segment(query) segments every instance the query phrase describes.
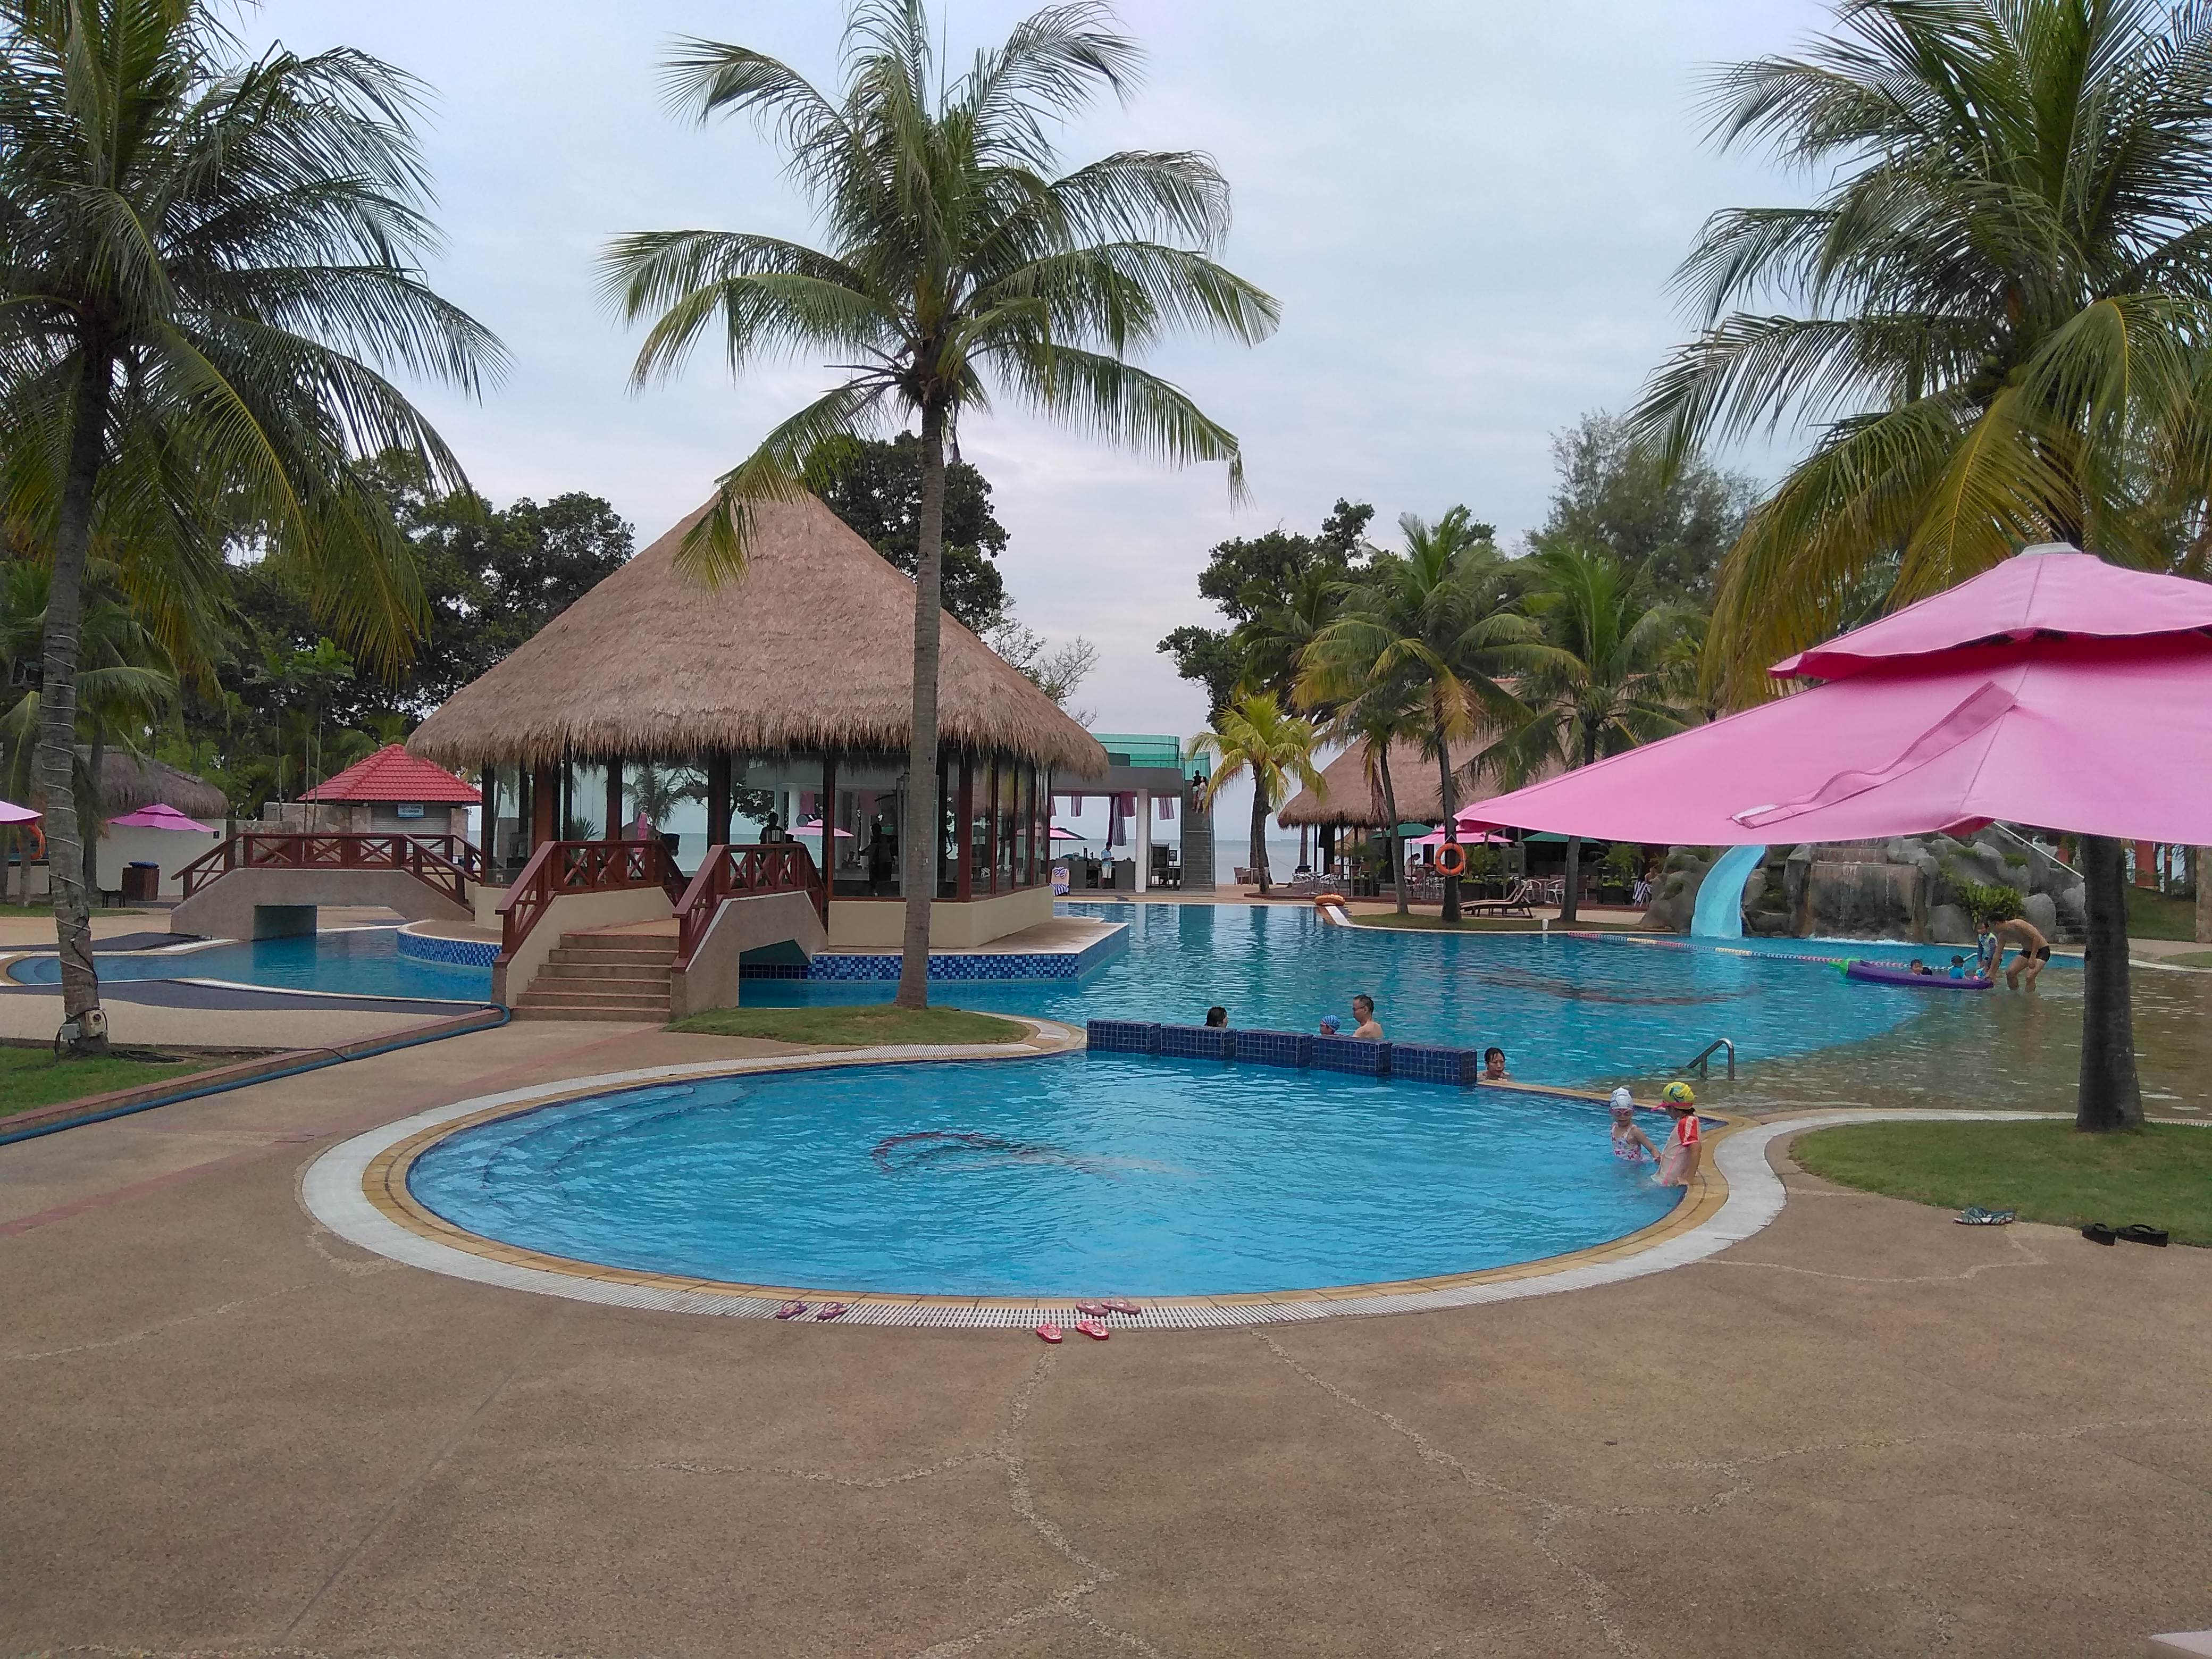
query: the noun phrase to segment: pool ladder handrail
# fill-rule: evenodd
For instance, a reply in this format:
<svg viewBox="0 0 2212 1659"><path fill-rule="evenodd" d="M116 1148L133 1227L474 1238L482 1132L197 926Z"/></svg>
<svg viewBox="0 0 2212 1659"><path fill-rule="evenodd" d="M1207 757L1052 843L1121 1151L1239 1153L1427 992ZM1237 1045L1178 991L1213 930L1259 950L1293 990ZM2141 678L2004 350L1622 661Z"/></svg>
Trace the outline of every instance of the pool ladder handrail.
<svg viewBox="0 0 2212 1659"><path fill-rule="evenodd" d="M1689 1062L1678 1069L1685 1073L1694 1069L1701 1079L1710 1077L1710 1060L1716 1051L1725 1050L1727 1057L1726 1077L1733 1081L1736 1075L1735 1046L1729 1038L1721 1037L1716 1039Z"/></svg>

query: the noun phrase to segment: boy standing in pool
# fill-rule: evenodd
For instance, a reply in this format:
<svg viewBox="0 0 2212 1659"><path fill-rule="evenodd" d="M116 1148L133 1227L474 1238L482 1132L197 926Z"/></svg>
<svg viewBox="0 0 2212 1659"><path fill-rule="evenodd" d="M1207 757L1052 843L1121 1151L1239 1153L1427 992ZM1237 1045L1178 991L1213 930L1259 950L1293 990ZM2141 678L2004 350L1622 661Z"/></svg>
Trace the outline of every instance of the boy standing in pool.
<svg viewBox="0 0 2212 1659"><path fill-rule="evenodd" d="M1701 1130L1696 1111L1694 1095L1687 1084L1678 1080L1667 1085L1662 1094L1662 1105L1674 1119L1674 1127L1662 1154L1656 1184L1663 1187L1687 1187L1697 1173L1701 1147Z"/></svg>
<svg viewBox="0 0 2212 1659"><path fill-rule="evenodd" d="M2051 957L2048 940L2033 924L2024 918L2014 918L1998 922L1994 929L2001 956L2003 945L2009 942L2016 946L2019 953L2004 975L2008 988L2033 990L2040 973Z"/></svg>

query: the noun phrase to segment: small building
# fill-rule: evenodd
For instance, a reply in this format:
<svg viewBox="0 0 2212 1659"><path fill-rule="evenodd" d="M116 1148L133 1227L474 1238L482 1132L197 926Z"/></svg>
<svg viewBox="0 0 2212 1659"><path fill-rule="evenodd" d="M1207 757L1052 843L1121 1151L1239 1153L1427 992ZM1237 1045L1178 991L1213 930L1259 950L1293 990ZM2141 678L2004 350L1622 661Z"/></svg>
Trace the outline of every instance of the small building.
<svg viewBox="0 0 2212 1659"><path fill-rule="evenodd" d="M831 947L896 947L902 936L908 752L911 734L914 585L813 497L756 505L744 574L712 585L679 569L678 550L706 507L687 517L431 715L409 740L416 756L483 772L487 823L501 823L497 771L514 768L516 842L485 847L488 868L506 874L579 816L576 771L592 768L605 797L588 813L602 827L629 823L628 779L640 763L691 770L707 804L707 843L726 846L737 809L805 847L828 878L827 936ZM1054 774L1095 779L1109 769L1104 749L1037 688L948 614L942 621L937 791L941 805L932 944L960 950L1051 919L1049 811Z"/></svg>
<svg viewBox="0 0 2212 1659"><path fill-rule="evenodd" d="M220 840L228 805L223 791L198 776L155 759L136 757L109 750L102 754L99 785L100 827L92 855L94 890L112 895L125 889L125 872L131 865L155 866L160 872L151 890L171 896L179 891L177 872ZM206 828L205 836L183 830L118 826L109 822L157 803L170 805Z"/></svg>
<svg viewBox="0 0 2212 1659"><path fill-rule="evenodd" d="M469 808L480 803L480 791L445 769L410 752L404 744L390 744L307 791L301 798L317 809L301 829L349 833L398 833L467 838Z"/></svg>

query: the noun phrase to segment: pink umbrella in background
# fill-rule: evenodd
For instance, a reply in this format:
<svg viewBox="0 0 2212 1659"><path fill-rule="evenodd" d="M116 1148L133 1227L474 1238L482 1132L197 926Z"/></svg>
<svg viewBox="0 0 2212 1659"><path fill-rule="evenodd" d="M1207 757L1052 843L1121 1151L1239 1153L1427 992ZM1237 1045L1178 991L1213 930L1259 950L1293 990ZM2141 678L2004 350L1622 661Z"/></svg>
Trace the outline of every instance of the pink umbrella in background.
<svg viewBox="0 0 2212 1659"><path fill-rule="evenodd" d="M220 834L166 803L157 802L106 821L111 828L139 828L210 834Z"/></svg>
<svg viewBox="0 0 2212 1659"><path fill-rule="evenodd" d="M43 815L37 811L0 799L0 824L12 824L34 821Z"/></svg>
<svg viewBox="0 0 2212 1659"><path fill-rule="evenodd" d="M1480 805L1483 823L1637 842L1711 846L1866 840L1939 830L1966 834L1998 819L2081 834L2089 933L2079 1123L2089 1129L2140 1121L2127 977L2124 839L2204 846L2212 831L2212 584L2117 568L2066 547L2033 548L1991 571L1774 666L1774 677L1826 682Z"/></svg>

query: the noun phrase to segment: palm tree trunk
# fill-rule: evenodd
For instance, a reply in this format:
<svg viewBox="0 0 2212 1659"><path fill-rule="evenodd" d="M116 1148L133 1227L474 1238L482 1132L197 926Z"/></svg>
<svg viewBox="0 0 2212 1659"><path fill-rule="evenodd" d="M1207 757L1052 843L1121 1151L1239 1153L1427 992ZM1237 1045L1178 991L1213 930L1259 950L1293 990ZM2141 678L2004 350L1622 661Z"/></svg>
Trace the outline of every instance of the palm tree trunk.
<svg viewBox="0 0 2212 1659"><path fill-rule="evenodd" d="M88 764L78 775L76 802L84 854L85 880L88 896L99 892L99 846L102 827L101 782L104 768L105 728L96 717L91 720Z"/></svg>
<svg viewBox="0 0 2212 1659"><path fill-rule="evenodd" d="M2207 863L2208 854L2212 849L2200 847L2191 849L2191 864L2195 886L2195 916L2194 936L2197 943L2212 943L2212 880L2208 880Z"/></svg>
<svg viewBox="0 0 2212 1659"><path fill-rule="evenodd" d="M1443 737L1439 730L1440 802L1443 815L1444 845L1456 848L1455 802L1448 740ZM1455 925L1462 917L1460 878L1454 874L1445 874L1443 883L1442 919L1446 925Z"/></svg>
<svg viewBox="0 0 2212 1659"><path fill-rule="evenodd" d="M938 799L939 686L941 637L942 539L946 469L944 452L945 410L932 401L923 406L921 438L922 462L914 638L912 727L908 757L907 812L901 868L906 919L896 1006L916 1009L927 1006L930 922L937 882L939 804ZM826 861L830 855L831 829L825 815L823 837Z"/></svg>
<svg viewBox="0 0 2212 1659"><path fill-rule="evenodd" d="M1563 925L1571 925L1578 920L1577 905L1579 872L1580 837L1570 835L1566 843L1565 884L1559 916Z"/></svg>
<svg viewBox="0 0 2212 1659"><path fill-rule="evenodd" d="M42 647L42 686L35 771L47 840L52 902L55 916L64 1022L77 1022L99 1006L98 982L93 958L84 845L75 794L76 701L82 594L96 486L103 459L111 395L111 363L106 337L88 327L82 344L82 377L76 389L69 458L59 510ZM105 1030L97 1037L78 1036L70 1052L83 1054L106 1051Z"/></svg>
<svg viewBox="0 0 2212 1659"><path fill-rule="evenodd" d="M1385 836L1392 863L1397 915L1410 915L1406 884L1405 863L1399 830L1400 818L1395 802L1394 782L1390 775L1387 741L1379 750L1378 768L1384 799L1385 810L1390 819Z"/></svg>
<svg viewBox="0 0 2212 1659"><path fill-rule="evenodd" d="M1261 895L1265 897L1270 890L1270 871L1267 860L1265 836L1268 805L1266 788L1255 770L1253 778L1254 794L1249 834L1249 854L1258 884Z"/></svg>
<svg viewBox="0 0 2212 1659"><path fill-rule="evenodd" d="M2094 1133L2141 1127L2143 1114L2133 1043L2128 945L2124 852L2122 842L2106 837L2083 836L2079 854L2086 890L2087 930L2082 1039L2077 1098L2076 1129Z"/></svg>

